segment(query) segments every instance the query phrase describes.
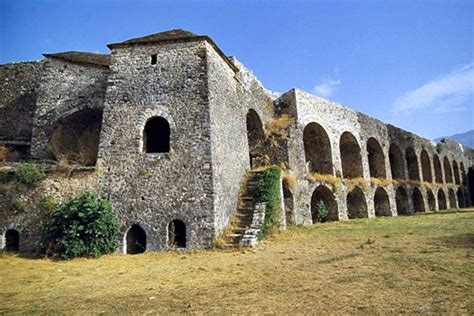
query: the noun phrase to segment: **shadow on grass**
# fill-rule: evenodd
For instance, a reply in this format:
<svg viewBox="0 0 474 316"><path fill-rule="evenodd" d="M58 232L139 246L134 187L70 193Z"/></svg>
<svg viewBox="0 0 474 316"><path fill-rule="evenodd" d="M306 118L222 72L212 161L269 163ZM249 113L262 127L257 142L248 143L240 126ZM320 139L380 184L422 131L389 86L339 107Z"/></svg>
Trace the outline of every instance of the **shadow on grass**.
<svg viewBox="0 0 474 316"><path fill-rule="evenodd" d="M445 244L446 245L451 247L462 248L474 248L474 234L469 233L467 234L456 235L443 237L438 237L434 239L436 242L440 242Z"/></svg>

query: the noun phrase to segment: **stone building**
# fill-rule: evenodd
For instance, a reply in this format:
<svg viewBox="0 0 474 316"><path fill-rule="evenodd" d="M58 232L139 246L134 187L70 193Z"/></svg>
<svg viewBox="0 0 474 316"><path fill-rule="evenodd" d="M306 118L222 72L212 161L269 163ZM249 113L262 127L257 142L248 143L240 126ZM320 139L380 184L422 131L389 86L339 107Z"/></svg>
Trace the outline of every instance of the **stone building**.
<svg viewBox="0 0 474 316"><path fill-rule="evenodd" d="M12 154L6 160L33 160L46 166L49 176L39 188L19 188L4 175L0 200L0 248L30 250L38 234L36 226L42 215L40 199L52 195L58 202L82 191L92 191L109 200L121 223L120 250L127 253L164 250L176 247L190 249L209 247L229 223L237 208L240 187L248 170L262 165L277 164L286 169L282 189L285 224L312 224L316 203L323 201L329 210L329 220L391 216L469 206L473 198L472 188L473 149L448 140L438 144L360 113L298 89L279 94L265 89L258 79L235 58L226 56L210 38L181 30L173 30L108 45L111 54L76 52L44 54L44 60L0 65L0 144ZM26 209L17 211L10 201L24 198ZM19 163L7 161L2 163L7 170Z"/></svg>

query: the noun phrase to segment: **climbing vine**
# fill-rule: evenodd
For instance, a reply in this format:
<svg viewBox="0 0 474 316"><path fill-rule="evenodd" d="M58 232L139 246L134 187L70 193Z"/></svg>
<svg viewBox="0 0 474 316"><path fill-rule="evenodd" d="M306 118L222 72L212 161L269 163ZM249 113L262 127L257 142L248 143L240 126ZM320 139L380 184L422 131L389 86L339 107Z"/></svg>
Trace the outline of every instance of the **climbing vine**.
<svg viewBox="0 0 474 316"><path fill-rule="evenodd" d="M259 234L259 240L264 238L280 227L281 214L280 185L281 169L275 165L264 170L260 178L257 183L257 188L256 192L257 202L266 204L265 219Z"/></svg>

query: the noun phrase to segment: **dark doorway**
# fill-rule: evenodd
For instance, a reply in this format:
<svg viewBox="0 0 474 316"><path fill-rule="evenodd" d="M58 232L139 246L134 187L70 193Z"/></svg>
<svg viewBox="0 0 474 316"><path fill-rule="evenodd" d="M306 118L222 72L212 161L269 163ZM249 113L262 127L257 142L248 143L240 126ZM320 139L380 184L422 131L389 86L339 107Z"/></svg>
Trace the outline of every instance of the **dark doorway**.
<svg viewBox="0 0 474 316"><path fill-rule="evenodd" d="M175 248L186 248L186 225L180 220L175 220L171 221L168 227L169 246Z"/></svg>
<svg viewBox="0 0 474 316"><path fill-rule="evenodd" d="M144 230L137 224L133 224L135 225L132 225L127 234L126 240L127 244L126 253L129 254L137 254L142 253L146 251L146 234Z"/></svg>
<svg viewBox="0 0 474 316"><path fill-rule="evenodd" d="M19 250L19 243L20 239L19 232L14 229L10 229L6 231L5 236L5 241L6 245L5 246L5 250L8 252L18 252Z"/></svg>
<svg viewBox="0 0 474 316"><path fill-rule="evenodd" d="M359 187L355 187L352 191L347 194L346 202L347 204L347 214L349 219L364 218L368 218L368 213L366 201L363 191Z"/></svg>
<svg viewBox="0 0 474 316"><path fill-rule="evenodd" d="M383 188L379 187L375 192L374 199L375 216L392 216L389 199L387 194L385 190Z"/></svg>
<svg viewBox="0 0 474 316"><path fill-rule="evenodd" d="M168 121L162 117L151 117L147 122L145 126L144 135L144 148L146 153L166 153L170 151L170 127Z"/></svg>
<svg viewBox="0 0 474 316"><path fill-rule="evenodd" d="M414 210L416 213L419 212L425 212L425 206L423 198L421 191L417 188L414 188L413 193L413 204Z"/></svg>
<svg viewBox="0 0 474 316"><path fill-rule="evenodd" d="M398 187L397 191L396 192L396 203L397 211L398 215L408 215L408 196L406 190L402 187Z"/></svg>
<svg viewBox="0 0 474 316"><path fill-rule="evenodd" d="M438 198L438 209L441 210L445 210L447 209L447 205L446 198L444 191L441 189L439 189L438 192L437 196Z"/></svg>

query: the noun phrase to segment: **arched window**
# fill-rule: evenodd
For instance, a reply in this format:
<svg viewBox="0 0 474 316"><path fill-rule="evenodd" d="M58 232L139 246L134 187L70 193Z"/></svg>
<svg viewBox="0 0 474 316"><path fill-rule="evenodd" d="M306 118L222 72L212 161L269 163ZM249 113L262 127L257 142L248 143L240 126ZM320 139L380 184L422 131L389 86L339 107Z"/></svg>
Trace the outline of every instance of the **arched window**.
<svg viewBox="0 0 474 316"><path fill-rule="evenodd" d="M333 192L324 185L319 185L314 191L311 198L311 210L313 222L314 223L318 222L317 213L318 209L318 205L322 202L328 211L327 217L322 221L333 221L338 220L338 206L334 196Z"/></svg>
<svg viewBox="0 0 474 316"><path fill-rule="evenodd" d="M168 234L169 246L175 248L186 248L186 225L180 220L175 219L170 222L168 226Z"/></svg>
<svg viewBox="0 0 474 316"><path fill-rule="evenodd" d="M333 174L333 170L331 148L330 141L328 135L322 126L313 122L306 126L303 132L303 138L306 162L309 164L309 171L314 173L325 174Z"/></svg>
<svg viewBox="0 0 474 316"><path fill-rule="evenodd" d="M6 231L5 236L5 251L10 252L15 252L19 251L20 239L19 232L14 229L10 229Z"/></svg>
<svg viewBox="0 0 474 316"><path fill-rule="evenodd" d="M145 126L143 137L144 151L147 153L166 153L170 151L170 126L168 122L165 118L157 116L158 117L153 117L148 120Z"/></svg>
<svg viewBox="0 0 474 316"><path fill-rule="evenodd" d="M251 168L257 167L262 160L264 155L264 147L265 137L261 120L258 114L255 110L251 109L247 112L246 119L247 137L248 143L250 163Z"/></svg>
<svg viewBox="0 0 474 316"><path fill-rule="evenodd" d="M375 138L372 137L368 139L367 144L368 159L369 161L370 176L374 178L386 178L385 163L385 159L384 154L382 148L379 143Z"/></svg>
<svg viewBox="0 0 474 316"><path fill-rule="evenodd" d="M129 254L137 254L142 253L146 251L146 234L144 230L137 224L133 224L127 233L126 238L126 253Z"/></svg>
<svg viewBox="0 0 474 316"><path fill-rule="evenodd" d="M342 165L342 171L344 178L352 178L363 177L362 164L361 155L361 151L358 143L354 135L349 132L344 132L340 138L340 149Z"/></svg>
<svg viewBox="0 0 474 316"><path fill-rule="evenodd" d="M380 187L375 191L374 200L375 216L392 216L392 214L390 208L390 204L388 196L386 192L383 188Z"/></svg>
<svg viewBox="0 0 474 316"><path fill-rule="evenodd" d="M353 191L349 192L346 199L347 207L347 214L349 219L364 218L368 218L368 214L367 205L364 193L359 187L355 187Z"/></svg>

